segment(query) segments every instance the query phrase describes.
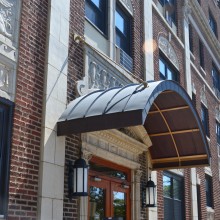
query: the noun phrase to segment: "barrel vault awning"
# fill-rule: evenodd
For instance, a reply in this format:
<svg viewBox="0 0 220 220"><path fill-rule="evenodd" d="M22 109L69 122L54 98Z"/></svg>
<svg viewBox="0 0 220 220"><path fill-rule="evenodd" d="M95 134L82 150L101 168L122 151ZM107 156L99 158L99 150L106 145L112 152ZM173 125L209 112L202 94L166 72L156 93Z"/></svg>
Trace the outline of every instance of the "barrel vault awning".
<svg viewBox="0 0 220 220"><path fill-rule="evenodd" d="M60 118L57 124L57 129L58 136L64 135L110 129L114 129L140 125L144 126L152 142L152 146L149 148L153 169L164 169L178 167L187 167L204 166L209 165L209 149L205 134L199 117L195 108L194 108L190 98L184 89L177 83L173 81L166 80L148 83L147 87L141 84L131 84L124 87L116 87L106 90L100 90L78 98L71 102Z"/></svg>

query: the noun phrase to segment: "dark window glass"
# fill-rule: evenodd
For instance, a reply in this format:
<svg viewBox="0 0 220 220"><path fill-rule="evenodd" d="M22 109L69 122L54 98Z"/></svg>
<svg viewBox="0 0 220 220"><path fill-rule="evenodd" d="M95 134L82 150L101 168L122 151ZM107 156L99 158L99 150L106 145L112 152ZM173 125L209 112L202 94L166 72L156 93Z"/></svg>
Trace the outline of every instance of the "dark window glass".
<svg viewBox="0 0 220 220"><path fill-rule="evenodd" d="M213 86L216 91L215 91L217 96L220 97L220 76L219 72L218 72L216 67L214 66L216 65L213 65L212 70L212 74Z"/></svg>
<svg viewBox="0 0 220 220"><path fill-rule="evenodd" d="M116 6L115 19L116 37L116 45L124 51L130 56L131 56L131 18L128 14L123 11L119 5Z"/></svg>
<svg viewBox="0 0 220 220"><path fill-rule="evenodd" d="M169 219L176 220L181 220L185 219L184 214L184 195L183 178L179 176L172 174L168 172L164 172L163 179L163 186L164 206L164 220L171 220Z"/></svg>
<svg viewBox="0 0 220 220"><path fill-rule="evenodd" d="M218 122L216 122L216 132L217 142L220 146L220 123Z"/></svg>
<svg viewBox="0 0 220 220"><path fill-rule="evenodd" d="M125 172L119 171L110 167L107 167L103 165L98 164L91 162L90 163L90 170L98 172L103 174L104 175L111 177L117 178L119 179L126 180L127 178L127 174Z"/></svg>
<svg viewBox="0 0 220 220"><path fill-rule="evenodd" d="M197 200L198 214L198 219L202 219L201 216L201 212L202 214L201 209L201 198L200 185L197 185Z"/></svg>
<svg viewBox="0 0 220 220"><path fill-rule="evenodd" d="M172 23L176 24L176 1L174 0L160 0L160 4L164 7L165 11L165 17L168 23L172 26Z"/></svg>
<svg viewBox="0 0 220 220"><path fill-rule="evenodd" d="M205 176L206 186L206 205L209 207L213 207L213 201L212 186L212 180L211 176L207 175Z"/></svg>
<svg viewBox="0 0 220 220"><path fill-rule="evenodd" d="M194 93L192 93L192 102L194 107L196 108L196 94Z"/></svg>
<svg viewBox="0 0 220 220"><path fill-rule="evenodd" d="M209 137L209 122L208 113L208 109L203 105L201 105L201 119L205 132L208 137Z"/></svg>
<svg viewBox="0 0 220 220"><path fill-rule="evenodd" d="M201 41L200 39L199 42L199 52L200 58L199 56L200 61L200 65L204 70L204 47L202 42Z"/></svg>
<svg viewBox="0 0 220 220"><path fill-rule="evenodd" d="M0 98L0 215L4 215L5 216L7 215L8 195L8 190L9 170L9 162L11 138L12 119L12 115L13 103L9 101L2 98Z"/></svg>
<svg viewBox="0 0 220 220"><path fill-rule="evenodd" d="M212 30L216 36L217 38L217 25L215 20L211 12L209 12L209 24Z"/></svg>
<svg viewBox="0 0 220 220"><path fill-rule="evenodd" d="M100 30L105 34L107 34L107 0L86 0L85 5L85 13L87 18Z"/></svg>
<svg viewBox="0 0 220 220"><path fill-rule="evenodd" d="M171 65L167 62L166 61L166 60L161 57L160 57L159 61L159 65L160 79L163 80L167 79L170 80L174 80L178 82L179 80L178 81L178 77L177 73Z"/></svg>
<svg viewBox="0 0 220 220"><path fill-rule="evenodd" d="M193 54L193 38L192 27L190 23L189 26L189 44L190 50Z"/></svg>

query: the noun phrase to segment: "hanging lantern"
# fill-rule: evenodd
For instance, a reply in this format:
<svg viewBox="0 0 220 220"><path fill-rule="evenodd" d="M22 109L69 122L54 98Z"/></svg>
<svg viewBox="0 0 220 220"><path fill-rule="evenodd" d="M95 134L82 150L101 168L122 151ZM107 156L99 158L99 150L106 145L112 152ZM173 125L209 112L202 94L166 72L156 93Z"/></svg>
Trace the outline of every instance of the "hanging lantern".
<svg viewBox="0 0 220 220"><path fill-rule="evenodd" d="M73 196L88 196L88 191L87 193L88 185L88 165L87 165L85 160L81 158L77 160L76 160L73 166L71 161L69 165L69 175L68 180L69 192L69 196L70 200Z"/></svg>
<svg viewBox="0 0 220 220"><path fill-rule="evenodd" d="M151 176L150 179L147 183L145 188L143 192L143 198L145 193L146 198L146 202L144 202L144 197L142 202L142 204L143 202L142 207L156 207L156 187L155 183L151 180Z"/></svg>

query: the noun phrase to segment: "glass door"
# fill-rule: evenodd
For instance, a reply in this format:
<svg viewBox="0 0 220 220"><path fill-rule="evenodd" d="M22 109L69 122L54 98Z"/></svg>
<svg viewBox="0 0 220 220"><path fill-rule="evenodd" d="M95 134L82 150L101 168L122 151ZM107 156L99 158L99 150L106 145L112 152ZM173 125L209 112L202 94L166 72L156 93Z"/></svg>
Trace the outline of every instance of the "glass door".
<svg viewBox="0 0 220 220"><path fill-rule="evenodd" d="M89 194L88 203L88 220L130 220L130 195L130 170L126 168L120 166L106 161L99 158L93 157L90 162L89 176L88 189Z"/></svg>

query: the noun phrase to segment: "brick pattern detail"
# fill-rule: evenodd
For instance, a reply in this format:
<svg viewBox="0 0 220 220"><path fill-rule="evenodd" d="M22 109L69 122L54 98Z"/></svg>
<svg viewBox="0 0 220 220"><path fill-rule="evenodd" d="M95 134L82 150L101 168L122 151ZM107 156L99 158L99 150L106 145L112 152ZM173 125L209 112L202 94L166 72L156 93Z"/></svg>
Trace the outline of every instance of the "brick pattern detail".
<svg viewBox="0 0 220 220"><path fill-rule="evenodd" d="M71 0L70 5L70 27L69 54L68 73L67 84L68 82L67 95L67 99L68 103L76 98L75 88L76 82L82 78L84 74L83 69L84 64L83 47L83 43L77 44L73 39L73 32L81 36L84 36L84 25L85 19L84 21L85 10L84 1L78 0ZM79 211L78 207L79 200L74 198L71 201L67 198L68 194L68 165L70 160L74 163L75 160L79 158L81 145L80 135L71 135L66 138L65 162L65 168L64 191L64 196L63 215L63 219L68 220L78 220Z"/></svg>
<svg viewBox="0 0 220 220"><path fill-rule="evenodd" d="M19 220L24 220L37 219L37 202L40 149L41 134L43 89L45 57L46 39L47 27L48 1L44 0L25 0L27 1L22 1L20 34L18 67L17 74L17 87L15 103L14 120L12 143L11 158L9 194L8 219Z"/></svg>

